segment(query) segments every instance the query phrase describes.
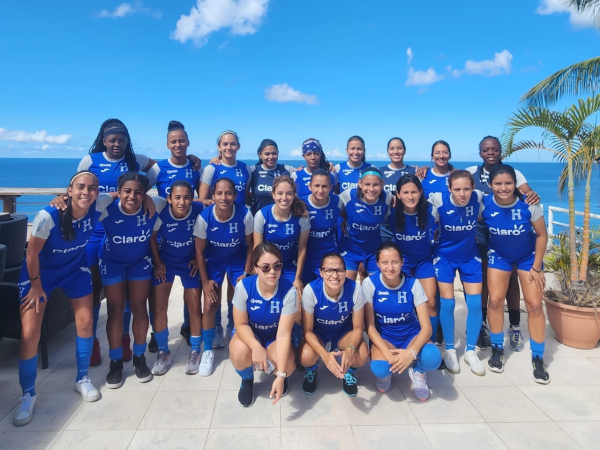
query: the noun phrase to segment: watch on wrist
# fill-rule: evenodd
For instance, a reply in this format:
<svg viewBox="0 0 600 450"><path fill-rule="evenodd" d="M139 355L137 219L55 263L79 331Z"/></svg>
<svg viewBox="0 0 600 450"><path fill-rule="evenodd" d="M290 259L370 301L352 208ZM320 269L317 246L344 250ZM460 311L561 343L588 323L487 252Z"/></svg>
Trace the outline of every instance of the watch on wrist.
<svg viewBox="0 0 600 450"><path fill-rule="evenodd" d="M287 378L287 373L285 372L281 372L277 371L276 374L277 377Z"/></svg>

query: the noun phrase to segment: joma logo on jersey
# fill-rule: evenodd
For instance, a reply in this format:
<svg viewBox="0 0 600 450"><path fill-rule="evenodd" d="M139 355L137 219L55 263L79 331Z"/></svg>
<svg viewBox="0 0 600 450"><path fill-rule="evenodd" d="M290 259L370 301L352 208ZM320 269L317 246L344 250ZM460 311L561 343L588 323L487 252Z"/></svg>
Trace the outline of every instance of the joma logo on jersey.
<svg viewBox="0 0 600 450"><path fill-rule="evenodd" d="M355 169L343 169L342 172L346 176L351 174L354 170Z"/></svg>

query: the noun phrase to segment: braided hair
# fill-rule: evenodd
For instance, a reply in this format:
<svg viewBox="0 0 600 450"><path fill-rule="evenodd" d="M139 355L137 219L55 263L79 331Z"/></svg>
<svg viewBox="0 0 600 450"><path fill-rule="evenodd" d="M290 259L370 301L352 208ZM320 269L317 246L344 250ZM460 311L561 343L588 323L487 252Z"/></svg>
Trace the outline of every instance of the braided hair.
<svg viewBox="0 0 600 450"><path fill-rule="evenodd" d="M121 120L115 118L111 118L104 121L101 126L97 136L89 150L89 155L106 152L106 147L103 142L105 130L116 127L125 129L128 141L125 150L125 159L129 171L138 172L137 163L130 136L126 126L125 126Z"/></svg>

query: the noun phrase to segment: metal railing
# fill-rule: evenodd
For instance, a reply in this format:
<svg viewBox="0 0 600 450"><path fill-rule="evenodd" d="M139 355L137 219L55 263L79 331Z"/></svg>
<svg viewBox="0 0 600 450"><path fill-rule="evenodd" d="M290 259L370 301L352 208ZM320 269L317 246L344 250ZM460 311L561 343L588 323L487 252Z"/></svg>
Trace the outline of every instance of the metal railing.
<svg viewBox="0 0 600 450"><path fill-rule="evenodd" d="M558 233L555 232L555 227L560 227L566 229L570 228L568 223L559 222L554 220L555 213L560 213L569 214L569 209L552 206L548 206L548 221L547 225L548 233L549 238L553 238L557 236ZM600 220L600 214L590 213L590 219ZM578 216L582 217L585 214L579 210L574 213ZM576 230L582 231L582 226L576 226Z"/></svg>

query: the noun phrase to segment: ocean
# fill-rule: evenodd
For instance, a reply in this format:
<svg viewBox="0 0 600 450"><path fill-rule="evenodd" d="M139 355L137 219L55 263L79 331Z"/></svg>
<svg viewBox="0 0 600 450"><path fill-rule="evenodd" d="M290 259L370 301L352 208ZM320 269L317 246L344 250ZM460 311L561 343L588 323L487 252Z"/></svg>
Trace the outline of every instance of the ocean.
<svg viewBox="0 0 600 450"><path fill-rule="evenodd" d="M0 187L43 187L54 188L66 186L70 178L76 171L80 159L60 159L0 158ZM539 195L544 206L544 212L547 219L547 206L554 206L568 208L568 202L566 194L562 197L557 193L558 178L562 168L562 164L554 163L546 163L510 162L506 163L521 171L527 179L528 183ZM17 199L17 212L26 213L31 220L37 211L47 205L52 196L24 196ZM600 214L599 200L600 184L599 171L596 167L592 182L592 202L591 209L592 213ZM576 209L583 212L584 186L580 185L576 190ZM280 160L280 163L288 164L296 167L303 164L305 160ZM475 162L454 162L455 168L465 168L479 163ZM421 166L430 164L430 161L407 161L408 164ZM554 219L563 222L567 222L567 215L561 216L556 215ZM384 161L373 161L374 165L381 167L387 163ZM256 160L244 161L249 164L254 164ZM337 163L342 161L331 161Z"/></svg>

